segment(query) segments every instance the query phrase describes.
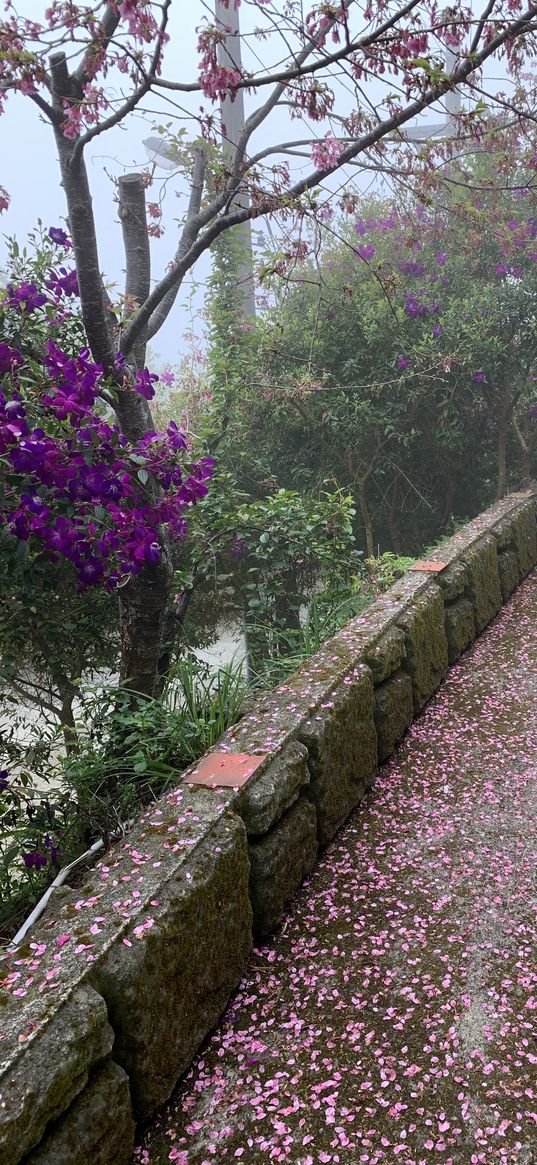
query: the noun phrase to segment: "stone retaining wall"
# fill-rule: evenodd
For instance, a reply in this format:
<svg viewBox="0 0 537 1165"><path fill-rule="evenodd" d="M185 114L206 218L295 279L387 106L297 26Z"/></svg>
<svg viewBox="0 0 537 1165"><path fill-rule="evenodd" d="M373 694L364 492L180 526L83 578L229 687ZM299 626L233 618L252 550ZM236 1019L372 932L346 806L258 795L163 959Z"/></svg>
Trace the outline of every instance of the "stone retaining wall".
<svg viewBox="0 0 537 1165"><path fill-rule="evenodd" d="M494 616L537 559L536 500L532 494L511 495L468 525L433 555L448 566L439 574L408 573L384 596L323 646L322 650L223 737L217 751L266 754L263 761L243 789L209 789L188 784L189 769L178 788L149 809L132 832L97 865L79 890L65 890L51 905L30 939L0 965L0 1161L5 1165L125 1165L130 1159L135 1121L147 1119L164 1101L226 1006L245 969L254 936L265 936L281 919L286 906L317 857L370 787L379 762L386 760L457 658Z"/></svg>

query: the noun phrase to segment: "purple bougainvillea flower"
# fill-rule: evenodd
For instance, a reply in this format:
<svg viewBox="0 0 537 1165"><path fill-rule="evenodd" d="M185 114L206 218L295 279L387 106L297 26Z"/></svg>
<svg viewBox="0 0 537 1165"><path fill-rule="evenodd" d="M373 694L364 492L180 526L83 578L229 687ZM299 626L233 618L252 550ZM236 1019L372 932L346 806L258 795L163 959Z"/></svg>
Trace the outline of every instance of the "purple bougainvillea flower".
<svg viewBox="0 0 537 1165"><path fill-rule="evenodd" d="M415 298L415 296L410 293L406 293L404 308L406 314L411 318L416 318L428 315L429 308L424 304Z"/></svg>
<svg viewBox="0 0 537 1165"><path fill-rule="evenodd" d="M445 253L440 253L437 257L437 261L439 265L443 266L445 263L447 258L447 254Z"/></svg>
<svg viewBox="0 0 537 1165"><path fill-rule="evenodd" d="M62 295L79 296L79 291L78 280L76 270L67 271L63 266L58 274L52 272L50 277L46 282L46 286L52 291L56 299L60 299Z"/></svg>
<svg viewBox="0 0 537 1165"><path fill-rule="evenodd" d="M147 400L151 400L155 394L153 384L159 380L158 375L149 372L148 368L144 368L143 371L138 370L134 385L135 390Z"/></svg>
<svg viewBox="0 0 537 1165"><path fill-rule="evenodd" d="M403 260L398 264L398 268L401 274L411 277L420 277L425 274L425 266L417 260Z"/></svg>
<svg viewBox="0 0 537 1165"><path fill-rule="evenodd" d="M9 782L9 774L7 770L0 770L0 793L6 790L8 786Z"/></svg>
<svg viewBox="0 0 537 1165"><path fill-rule="evenodd" d="M48 834L47 834L44 840L44 846L48 851L52 864L56 867L60 865L59 859L62 855L58 847Z"/></svg>
<svg viewBox="0 0 537 1165"><path fill-rule="evenodd" d="M27 869L34 869L38 870L47 865L47 857L43 854L36 850L23 854L23 860Z"/></svg>
<svg viewBox="0 0 537 1165"><path fill-rule="evenodd" d="M376 252L376 247L372 244L366 244L365 246L355 251L356 255L362 259L366 261L370 261L374 256Z"/></svg>
<svg viewBox="0 0 537 1165"><path fill-rule="evenodd" d="M71 241L63 229L51 227L48 231L48 235L52 242L67 249L72 247Z"/></svg>
<svg viewBox="0 0 537 1165"><path fill-rule="evenodd" d="M37 289L36 285L22 281L16 288L12 283L7 283L7 290L8 294L4 302L4 306L13 308L19 312L31 312L42 306L48 302L48 297Z"/></svg>
<svg viewBox="0 0 537 1165"><path fill-rule="evenodd" d="M474 373L472 379L476 382L486 382L486 375L484 371L480 370L478 372Z"/></svg>
<svg viewBox="0 0 537 1165"><path fill-rule="evenodd" d="M441 324L438 323L434 325L432 333L433 337L436 338L440 337L443 333L443 328Z"/></svg>
<svg viewBox="0 0 537 1165"><path fill-rule="evenodd" d="M11 347L6 343L0 343L0 374L5 372L12 371L17 367L25 363L19 350Z"/></svg>
<svg viewBox="0 0 537 1165"><path fill-rule="evenodd" d="M400 356L397 361L397 364L400 369L406 369L410 364L410 359L405 356Z"/></svg>
<svg viewBox="0 0 537 1165"><path fill-rule="evenodd" d="M495 265L495 273L500 276L506 276L509 271L508 265L501 263Z"/></svg>

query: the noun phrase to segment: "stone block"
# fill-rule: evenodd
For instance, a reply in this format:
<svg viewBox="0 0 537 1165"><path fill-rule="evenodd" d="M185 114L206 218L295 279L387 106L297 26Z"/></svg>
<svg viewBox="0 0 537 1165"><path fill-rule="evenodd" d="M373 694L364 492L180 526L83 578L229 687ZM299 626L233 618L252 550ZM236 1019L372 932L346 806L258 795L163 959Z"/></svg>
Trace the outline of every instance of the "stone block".
<svg viewBox="0 0 537 1165"><path fill-rule="evenodd" d="M366 650L364 658L366 663L370 667L375 685L380 684L400 668L405 656L405 639L403 631L395 625L390 627L377 641L372 647Z"/></svg>
<svg viewBox="0 0 537 1165"><path fill-rule="evenodd" d="M408 674L402 670L397 672L375 689L375 721L378 744L378 759L380 764L391 756L395 748L412 722L414 713L412 680Z"/></svg>
<svg viewBox="0 0 537 1165"><path fill-rule="evenodd" d="M496 541L497 547L499 552L512 547L514 542L514 513L510 513L503 517L492 526L491 533Z"/></svg>
<svg viewBox="0 0 537 1165"><path fill-rule="evenodd" d="M437 585L431 583L414 600L403 614L398 616L398 624L405 633L406 654L405 669L412 679L414 707L415 713L419 713L445 676L448 665L447 641L444 623L444 605L442 591Z"/></svg>
<svg viewBox="0 0 537 1165"><path fill-rule="evenodd" d="M244 823L229 813L198 838L185 863L170 872L158 889L158 896L148 906L153 925L139 935L112 944L91 974L96 987L106 1000L110 1020L115 1033L114 1058L129 1075L135 1119L144 1120L167 1099L181 1074L186 1070L201 1041L217 1021L244 972L251 947L251 908L248 895L249 864Z"/></svg>
<svg viewBox="0 0 537 1165"><path fill-rule="evenodd" d="M257 937L263 937L272 931L282 919L286 906L298 889L304 878L314 867L317 855L317 823L315 807L302 796L285 814L281 820L261 839L251 843L249 847L250 865L250 894L254 918L254 932Z"/></svg>
<svg viewBox="0 0 537 1165"><path fill-rule="evenodd" d="M537 563L537 539L536 508L537 500L535 496L523 502L513 516L513 524L514 544L517 552L520 580L526 576Z"/></svg>
<svg viewBox="0 0 537 1165"><path fill-rule="evenodd" d="M520 577L518 557L516 550L507 548L499 552L498 557L498 564L502 601L506 601L519 584Z"/></svg>
<svg viewBox="0 0 537 1165"><path fill-rule="evenodd" d="M297 741L289 741L269 763L253 775L233 800L233 809L243 819L249 836L263 835L281 818L283 814L298 798L301 790L309 781L309 771L307 765L307 749Z"/></svg>
<svg viewBox="0 0 537 1165"><path fill-rule="evenodd" d="M481 537L465 550L462 556L468 570L468 578L467 595L473 603L476 631L478 635L498 612L502 602L499 576L496 540L489 534Z"/></svg>
<svg viewBox="0 0 537 1165"><path fill-rule="evenodd" d="M53 993L37 1001L25 1016L21 1026L22 1003L6 995L7 1002L0 1020L4 1039L0 1044L0 1154L1 1165L15 1165L42 1140L48 1126L65 1113L77 1095L86 1088L91 1068L109 1055L115 1035L108 1022L105 1001L88 986L77 986L71 994L56 1001Z"/></svg>
<svg viewBox="0 0 537 1165"><path fill-rule="evenodd" d="M464 651L473 641L476 635L474 613L474 606L469 598L460 597L453 602L447 605L445 609L445 627L448 646L448 657L450 666L456 662Z"/></svg>
<svg viewBox="0 0 537 1165"><path fill-rule="evenodd" d="M316 807L319 845L326 845L361 799L372 782L377 767L377 743L374 722L373 687L371 672L365 665L359 665L349 673L331 695L299 729L299 738L308 749L311 780L307 795Z"/></svg>
<svg viewBox="0 0 537 1165"><path fill-rule="evenodd" d="M134 1122L131 1109L128 1076L116 1063L109 1061L95 1070L86 1086L59 1120L48 1130L42 1142L24 1160L22 1165L89 1165L129 1165L134 1142Z"/></svg>
<svg viewBox="0 0 537 1165"><path fill-rule="evenodd" d="M445 602L449 603L459 596L464 593L468 580L467 571L465 565L461 562L455 560L441 572L437 575L437 580L442 590Z"/></svg>

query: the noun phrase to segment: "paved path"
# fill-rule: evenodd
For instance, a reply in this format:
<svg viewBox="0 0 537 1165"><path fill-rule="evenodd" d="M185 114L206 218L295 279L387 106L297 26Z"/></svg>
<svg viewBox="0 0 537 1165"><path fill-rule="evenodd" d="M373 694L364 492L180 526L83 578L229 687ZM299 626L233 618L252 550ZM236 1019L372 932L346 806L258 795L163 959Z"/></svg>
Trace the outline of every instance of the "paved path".
<svg viewBox="0 0 537 1165"><path fill-rule="evenodd" d="M387 764L367 801L336 839L297 899L291 914L273 940L255 950L249 973L220 1026L184 1082L134 1154L137 1165L283 1162L293 1165L378 1165L500 1165L537 1163L537 886L537 577L525 583L497 621L455 669L408 736L395 761Z"/></svg>

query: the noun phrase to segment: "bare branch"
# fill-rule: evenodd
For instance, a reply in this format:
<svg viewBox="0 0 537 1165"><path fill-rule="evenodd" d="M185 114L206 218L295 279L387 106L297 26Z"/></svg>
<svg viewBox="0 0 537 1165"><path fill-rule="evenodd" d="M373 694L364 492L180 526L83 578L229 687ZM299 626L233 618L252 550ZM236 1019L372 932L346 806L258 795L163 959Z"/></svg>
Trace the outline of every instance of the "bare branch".
<svg viewBox="0 0 537 1165"><path fill-rule="evenodd" d="M29 94L30 98L53 124L59 124L59 120L57 112L53 108L45 99L41 97L38 93L34 92L34 93Z"/></svg>
<svg viewBox="0 0 537 1165"><path fill-rule="evenodd" d="M80 86L87 84L93 78L93 63L98 54L103 51L106 53L111 39L121 19L119 6L113 5L108 5L98 30L94 39L88 48L77 70L72 74Z"/></svg>
<svg viewBox="0 0 537 1165"><path fill-rule="evenodd" d="M470 47L470 55L477 51L486 22L491 14L497 0L488 0L487 6L478 22Z"/></svg>
<svg viewBox="0 0 537 1165"><path fill-rule="evenodd" d="M203 194L206 168L206 158L203 150L196 150L193 169L191 191L186 221L182 234L175 261L180 261L194 241L200 229L197 225ZM146 343L161 329L174 303L179 289L179 284L169 291L153 314L149 319L146 331Z"/></svg>
<svg viewBox="0 0 537 1165"><path fill-rule="evenodd" d="M154 74L161 57L169 14L169 10L172 0L164 0L161 21L157 35L155 48L153 54L149 72L145 77L143 82L117 110L102 122L98 123L77 139L73 152L73 163L77 162L85 146L96 137L123 121L125 117L137 107L142 99L151 89L151 78Z"/></svg>
<svg viewBox="0 0 537 1165"><path fill-rule="evenodd" d="M307 76L347 58L357 51L370 47L381 39L401 20L416 8L422 0L408 0L410 1L369 35L351 42L347 39L345 45L331 53L324 54L322 58L306 66L299 63L301 54L297 56L295 65L282 70L257 77L247 76L230 87L230 92L244 88L258 88L282 83L284 85L300 76ZM191 92L201 89L199 85L168 81L159 77L151 77L153 86L186 92ZM324 30L324 35L336 23L335 19ZM347 12L354 0L347 0L345 7ZM307 54L312 50L308 47Z"/></svg>

